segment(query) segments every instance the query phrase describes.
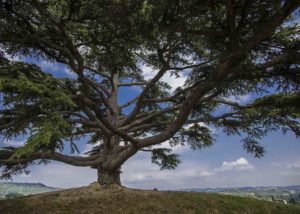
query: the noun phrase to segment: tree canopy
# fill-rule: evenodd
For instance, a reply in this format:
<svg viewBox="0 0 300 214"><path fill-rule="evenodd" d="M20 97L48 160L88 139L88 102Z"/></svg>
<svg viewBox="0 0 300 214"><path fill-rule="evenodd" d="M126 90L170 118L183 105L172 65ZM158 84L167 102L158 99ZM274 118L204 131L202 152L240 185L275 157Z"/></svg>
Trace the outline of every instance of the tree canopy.
<svg viewBox="0 0 300 214"><path fill-rule="evenodd" d="M219 1L209 0L202 1L192 0L116 0L112 1L56 0L1 0L0 19L0 46L2 54L0 61L0 133L6 140L19 136L25 136L27 140L22 147L1 147L0 155L1 178L6 179L23 172L28 173L28 166L54 160L77 166L93 167L98 170L98 180L101 184L120 183L120 168L126 160L140 151L152 152L152 162L164 169L173 169L180 163L179 156L172 153L171 146L188 145L195 150L210 146L215 142L211 127L219 129L229 135L241 135L243 148L257 157L261 157L265 151L259 142L269 132L278 130L295 132L296 137L300 137L300 79L299 0L288 1L272 0L223 0ZM26 58L53 63L64 64L74 76L61 78L44 70L36 64L26 62ZM93 148L83 155L66 154L66 146L70 146L70 153L78 152L77 144L82 139ZM171 75L185 77L185 85L175 88L161 78ZM139 93L136 97L120 104L120 91L135 88ZM252 99L245 103L232 98L251 94ZM167 140L171 147L160 147Z"/></svg>

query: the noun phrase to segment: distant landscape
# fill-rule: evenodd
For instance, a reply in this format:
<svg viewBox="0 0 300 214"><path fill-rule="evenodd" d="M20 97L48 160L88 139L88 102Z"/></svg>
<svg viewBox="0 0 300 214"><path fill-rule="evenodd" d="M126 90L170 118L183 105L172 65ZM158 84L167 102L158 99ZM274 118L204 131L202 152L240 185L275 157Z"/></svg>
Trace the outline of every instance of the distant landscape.
<svg viewBox="0 0 300 214"><path fill-rule="evenodd" d="M6 183L0 183L0 199L6 199L19 197L29 195L40 193L49 192L53 191L58 190L58 188L50 187L45 185L41 183L20 183L8 182Z"/></svg>
<svg viewBox="0 0 300 214"><path fill-rule="evenodd" d="M281 186L259 187L250 187L228 188L203 188L185 189L181 189L177 191L192 192L196 192L217 193L225 195L230 195L257 199L286 204L300 204L300 185L295 185L293 186ZM60 188L50 187L41 183L20 183L8 182L6 183L0 183L0 199L16 198L18 197L35 194L54 191Z"/></svg>
<svg viewBox="0 0 300 214"><path fill-rule="evenodd" d="M257 199L270 201L280 203L289 204L293 204L300 203L300 185L294 185L292 186L280 186L258 187L250 187L228 188L203 188L197 189L199 188L191 189L183 189L179 191L198 192L217 193L227 195L246 197Z"/></svg>

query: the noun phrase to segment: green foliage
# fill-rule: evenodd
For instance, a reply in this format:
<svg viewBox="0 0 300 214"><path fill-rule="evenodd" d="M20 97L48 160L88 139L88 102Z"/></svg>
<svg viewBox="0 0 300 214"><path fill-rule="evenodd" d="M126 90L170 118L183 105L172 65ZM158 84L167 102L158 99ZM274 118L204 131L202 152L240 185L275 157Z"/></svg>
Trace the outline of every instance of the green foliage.
<svg viewBox="0 0 300 214"><path fill-rule="evenodd" d="M256 141L254 139L247 137L249 138L244 138L242 141L244 149L249 153L254 154L254 156L259 158L262 157L265 151L263 147Z"/></svg>
<svg viewBox="0 0 300 214"><path fill-rule="evenodd" d="M212 136L212 131L207 127L202 126L198 124L193 124L193 125L181 132L181 134L193 150L200 149L211 146L214 142L214 140Z"/></svg>
<svg viewBox="0 0 300 214"><path fill-rule="evenodd" d="M75 105L70 96L69 92L62 88L64 84L64 80L57 79L51 75L43 72L35 65L31 64L27 64L22 62L8 62L10 63L1 64L0 75L0 90L4 95L3 101L4 106L12 104L19 104L25 103L29 101L38 101L42 108L50 107L56 104L71 106Z"/></svg>
<svg viewBox="0 0 300 214"><path fill-rule="evenodd" d="M28 160L18 164L6 164L1 163L0 165L1 173L0 177L1 181L3 179L7 180L12 178L12 176L22 174L29 174L30 172L28 169L29 166L34 164L34 162L29 160ZM11 156L12 153L16 151L16 148L10 147L3 147L5 148L0 148L0 158L6 160L8 160Z"/></svg>
<svg viewBox="0 0 300 214"><path fill-rule="evenodd" d="M214 143L213 133L211 129L212 128L207 127L202 124L194 123L196 124L190 124L185 127L181 128L178 133L169 140L171 146L181 145L181 146L185 145L189 145L192 150L200 150L204 148L209 147Z"/></svg>
<svg viewBox="0 0 300 214"><path fill-rule="evenodd" d="M179 165L181 161L177 158L179 158L179 155L175 154L170 154L172 150L170 149L160 148L158 149L153 149L151 159L152 159L152 163L156 164L161 167L161 170L168 169L174 169Z"/></svg>
<svg viewBox="0 0 300 214"><path fill-rule="evenodd" d="M46 125L43 123L49 123L50 120L62 122L58 112L66 110L75 109L76 106L71 97L72 97L71 93L67 89L66 81L63 79L58 79L49 74L42 72L37 66L20 62L8 62L1 65L0 72L0 91L3 95L2 100L2 104L4 108L2 112L3 115L0 120L0 124L9 124L9 126L3 126L1 129L2 134L9 138L19 133L26 133L30 128L35 132L37 131L33 129L41 129L45 130L50 125ZM60 123L58 126L62 126Z"/></svg>
<svg viewBox="0 0 300 214"><path fill-rule="evenodd" d="M11 159L17 159L30 154L36 151L55 151L55 149L59 149L59 146L62 146L62 140L66 138L67 136L71 136L72 134L70 125L63 120L60 115L54 113L52 116L46 119L37 127L32 128L26 142L24 146L18 148L10 158Z"/></svg>
<svg viewBox="0 0 300 214"><path fill-rule="evenodd" d="M254 111L256 110L261 111L265 114L277 116L287 116L293 118L299 118L300 114L300 93L284 93L280 94L276 94L256 99L251 105L249 111L253 110Z"/></svg>
<svg viewBox="0 0 300 214"><path fill-rule="evenodd" d="M41 71L36 65L19 62L12 62L2 59L0 67L0 91L2 94L2 105L4 109L1 110L0 127L1 134L8 139L21 134L26 134L27 138L26 143L22 146L16 149L10 150L3 148L0 153L0 157L9 159L9 160L27 157L35 152L42 151L48 151L52 152L56 150L62 150L64 147L63 140L73 137L72 133L75 128L65 121L67 118L60 113L61 111L72 110L76 111L76 106L72 99L72 93L68 88L68 81L64 79L58 79L49 74ZM9 179L12 174L24 173L30 173L26 168L34 162L27 161L21 164L5 166L1 164L3 170L1 176L3 178ZM6 151L14 151L13 155L5 157Z"/></svg>

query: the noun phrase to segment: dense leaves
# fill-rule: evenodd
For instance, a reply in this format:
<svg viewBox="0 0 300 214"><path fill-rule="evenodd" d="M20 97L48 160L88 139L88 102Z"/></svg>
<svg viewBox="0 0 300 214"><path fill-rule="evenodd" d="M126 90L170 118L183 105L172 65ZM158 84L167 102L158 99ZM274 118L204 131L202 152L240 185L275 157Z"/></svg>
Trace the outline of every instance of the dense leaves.
<svg viewBox="0 0 300 214"><path fill-rule="evenodd" d="M0 164L1 174L0 179L12 179L12 176L21 174L26 173L24 174L29 174L30 171L26 168L29 168L27 167L33 164L33 162L29 160L30 161L25 161L21 163L13 164L6 164L2 163ZM0 157L3 159L8 159L11 157L12 151L13 153L16 149L12 147L5 147L0 149Z"/></svg>
<svg viewBox="0 0 300 214"><path fill-rule="evenodd" d="M151 159L152 157L152 163L154 163L160 166L161 170L166 169L174 169L178 166L181 161L177 158L179 158L179 155L175 154L170 154L172 150L171 149L167 149L162 148L158 149L153 149Z"/></svg>
<svg viewBox="0 0 300 214"><path fill-rule="evenodd" d="M52 75L42 72L37 66L20 62L10 62L2 60L4 61L1 65L0 88L2 95L2 107L1 112L2 116L0 120L1 126L0 131L6 138L10 138L18 134L22 134L27 133L30 129L33 134L35 129L42 129L44 133L46 133L45 129L49 129L47 125L43 125L50 121L60 127L58 129L62 130L62 126L58 122L62 120L60 112L68 110L75 109L75 103L72 101L71 92L66 89L65 80L54 78Z"/></svg>

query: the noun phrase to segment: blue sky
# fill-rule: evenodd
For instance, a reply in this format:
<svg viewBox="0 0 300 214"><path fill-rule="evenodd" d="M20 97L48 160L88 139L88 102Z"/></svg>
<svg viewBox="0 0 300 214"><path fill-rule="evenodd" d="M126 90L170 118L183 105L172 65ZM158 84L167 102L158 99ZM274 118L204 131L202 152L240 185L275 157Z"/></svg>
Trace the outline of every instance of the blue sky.
<svg viewBox="0 0 300 214"><path fill-rule="evenodd" d="M186 147L179 146L174 148L174 152L180 155L182 162L180 166L175 170L160 171L158 166L152 164L148 153L141 152L127 161L122 168L122 184L129 187L137 188L154 189L152 188L167 189L198 188L213 187L223 187L292 185L300 184L300 142L291 132L284 135L280 132L270 134L261 141L266 150L265 156L260 159L254 158L243 150L240 141L242 137L236 136L227 136L221 132L213 129L216 136L216 142L212 147L199 151L193 151ZM64 188L87 185L96 180L96 171L90 168L76 167L56 162L53 162L46 166L35 166L31 167L31 174L27 175L14 176L13 181L20 182L41 182L47 185ZM28 59L26 61L34 62L43 68L42 69L59 77L76 77L66 67L60 64L50 64L45 62ZM121 90L120 99L121 103L135 96L139 91L135 88ZM169 82L174 87L182 85L185 79L184 75L177 78L165 75L163 80ZM24 142L24 138L17 138L0 145L20 145ZM240 97L232 97L233 100L237 100L241 102L246 102L250 100L252 96L244 96ZM150 78L151 74L149 68L144 68L146 77ZM90 147L80 143L79 147L82 151L86 150Z"/></svg>

